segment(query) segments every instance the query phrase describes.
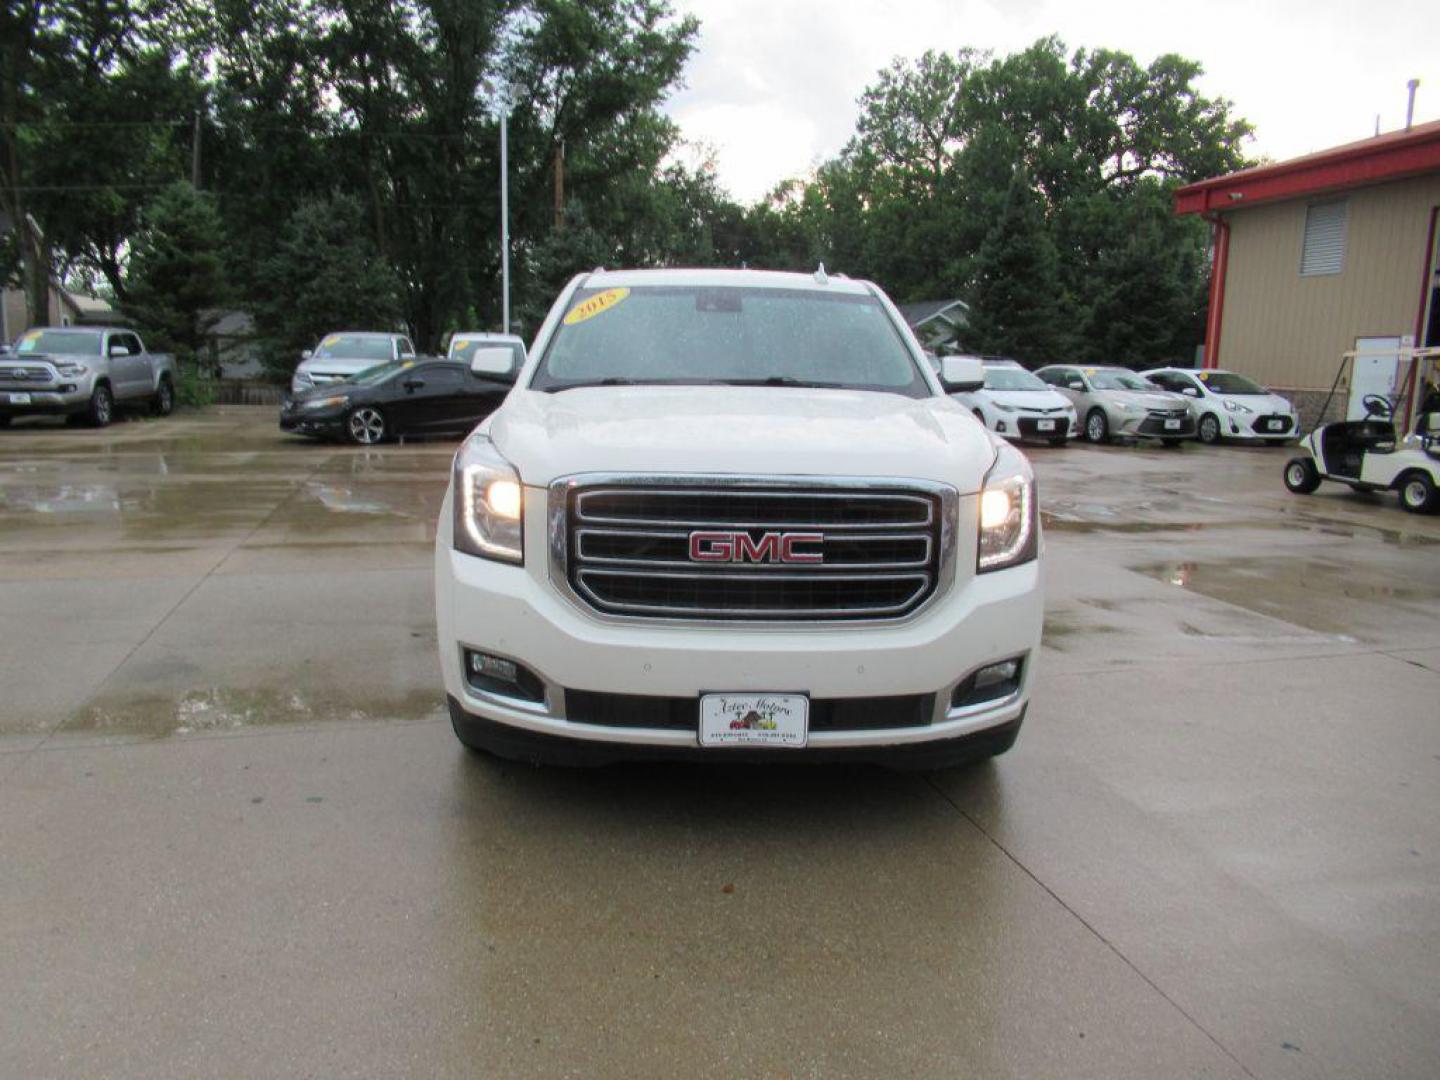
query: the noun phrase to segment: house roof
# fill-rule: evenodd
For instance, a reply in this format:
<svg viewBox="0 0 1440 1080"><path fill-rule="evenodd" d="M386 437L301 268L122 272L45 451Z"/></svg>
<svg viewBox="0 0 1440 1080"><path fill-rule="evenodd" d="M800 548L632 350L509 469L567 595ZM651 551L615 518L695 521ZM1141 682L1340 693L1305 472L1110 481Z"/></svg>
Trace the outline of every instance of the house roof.
<svg viewBox="0 0 1440 1080"><path fill-rule="evenodd" d="M66 290L64 295L68 302L79 312L89 314L111 313L112 307L107 301Z"/></svg>
<svg viewBox="0 0 1440 1080"><path fill-rule="evenodd" d="M1179 214L1229 211L1262 203L1340 191L1440 171L1440 121L1433 121L1277 163L1252 168L1190 184L1175 191L1175 213Z"/></svg>
<svg viewBox="0 0 1440 1080"><path fill-rule="evenodd" d="M966 321L968 306L963 301L956 299L925 301L907 304L897 305L899 311L912 328L917 328L937 318L944 318L948 321L962 323Z"/></svg>

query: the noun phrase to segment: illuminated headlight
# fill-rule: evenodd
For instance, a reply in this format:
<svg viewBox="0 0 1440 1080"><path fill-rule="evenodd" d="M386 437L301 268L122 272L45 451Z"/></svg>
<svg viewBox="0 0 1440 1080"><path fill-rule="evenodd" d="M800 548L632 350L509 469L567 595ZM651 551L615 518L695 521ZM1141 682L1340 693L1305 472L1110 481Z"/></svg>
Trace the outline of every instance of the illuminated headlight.
<svg viewBox="0 0 1440 1080"><path fill-rule="evenodd" d="M516 471L501 455L487 436L477 434L470 437L456 455L453 474L454 542L456 549L479 557L519 564L523 562L523 532L522 527L523 493Z"/></svg>
<svg viewBox="0 0 1440 1080"><path fill-rule="evenodd" d="M343 395L305 401L299 407L309 410L316 410L340 407L346 405L349 399Z"/></svg>
<svg viewBox="0 0 1440 1080"><path fill-rule="evenodd" d="M1253 411L1243 404L1236 402L1227 400L1223 402L1223 407L1230 412L1240 414L1248 414Z"/></svg>
<svg viewBox="0 0 1440 1080"><path fill-rule="evenodd" d="M981 492L977 572L986 572L1013 566L1036 558L1038 550L1038 533L1036 525L1036 503L1033 476L1025 457L1007 444L999 448L997 459L985 479Z"/></svg>

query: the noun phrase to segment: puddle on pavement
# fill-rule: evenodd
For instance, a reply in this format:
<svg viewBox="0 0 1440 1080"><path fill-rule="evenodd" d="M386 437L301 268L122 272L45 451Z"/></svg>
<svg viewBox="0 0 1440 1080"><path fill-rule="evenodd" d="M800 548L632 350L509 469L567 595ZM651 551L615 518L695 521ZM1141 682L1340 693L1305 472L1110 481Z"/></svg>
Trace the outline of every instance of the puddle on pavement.
<svg viewBox="0 0 1440 1080"><path fill-rule="evenodd" d="M1297 626L1327 634L1363 639L1359 626L1391 624L1401 615L1410 615L1429 622L1440 604L1440 577L1401 579L1368 565L1326 559L1293 557L1288 558L1166 562L1136 566L1131 569L1159 581Z"/></svg>
<svg viewBox="0 0 1440 1080"><path fill-rule="evenodd" d="M251 729L300 724L422 720L444 713L444 697L437 692L416 690L393 698L371 697L347 701L333 695L319 696L292 690L264 689L209 688L186 693L179 699L157 695L143 695L88 704L59 728L62 734L124 735L157 738L213 733L231 733Z"/></svg>

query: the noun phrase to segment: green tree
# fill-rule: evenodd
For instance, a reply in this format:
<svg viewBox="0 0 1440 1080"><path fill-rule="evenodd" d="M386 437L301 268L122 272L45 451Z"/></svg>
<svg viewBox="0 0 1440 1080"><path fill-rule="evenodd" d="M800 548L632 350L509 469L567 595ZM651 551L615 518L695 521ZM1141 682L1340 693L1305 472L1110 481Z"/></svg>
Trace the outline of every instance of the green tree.
<svg viewBox="0 0 1440 1080"><path fill-rule="evenodd" d="M179 182L164 190L145 210L129 261L124 309L145 332L151 347L174 352L181 363L196 366L210 333L231 296L223 256L225 240L220 217L210 197L196 190L187 182Z"/></svg>
<svg viewBox="0 0 1440 1080"><path fill-rule="evenodd" d="M1068 359L1075 342L1073 305L1062 289L1057 252L1048 232L1039 196L1033 191L1023 170L1016 170L996 219L975 257L966 336L967 345L981 353L1006 355L1032 365Z"/></svg>
<svg viewBox="0 0 1440 1080"><path fill-rule="evenodd" d="M391 329L399 327L403 308L399 281L388 261L379 254L366 226L365 209L357 198L338 193L324 199L305 201L290 216L274 251L257 270L251 306L267 367L277 375L288 375L299 362L302 350L312 347L323 334L340 329Z"/></svg>

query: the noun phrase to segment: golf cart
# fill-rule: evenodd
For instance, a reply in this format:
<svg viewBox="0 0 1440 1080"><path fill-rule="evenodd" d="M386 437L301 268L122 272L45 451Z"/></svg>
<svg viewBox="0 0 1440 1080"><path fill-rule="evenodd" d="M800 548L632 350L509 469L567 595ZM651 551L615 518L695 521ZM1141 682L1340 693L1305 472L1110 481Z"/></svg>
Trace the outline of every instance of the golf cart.
<svg viewBox="0 0 1440 1080"><path fill-rule="evenodd" d="M1425 429L1397 444L1397 432L1392 420L1394 408L1390 400L1379 395L1366 395L1362 402L1367 414L1364 419L1343 421L1318 427L1302 440L1300 446L1308 455L1292 458L1284 468L1284 483L1292 493L1307 494L1314 492L1322 480L1345 482L1358 491L1398 490L1402 507L1414 513L1433 513L1440 509L1440 430Z"/></svg>

